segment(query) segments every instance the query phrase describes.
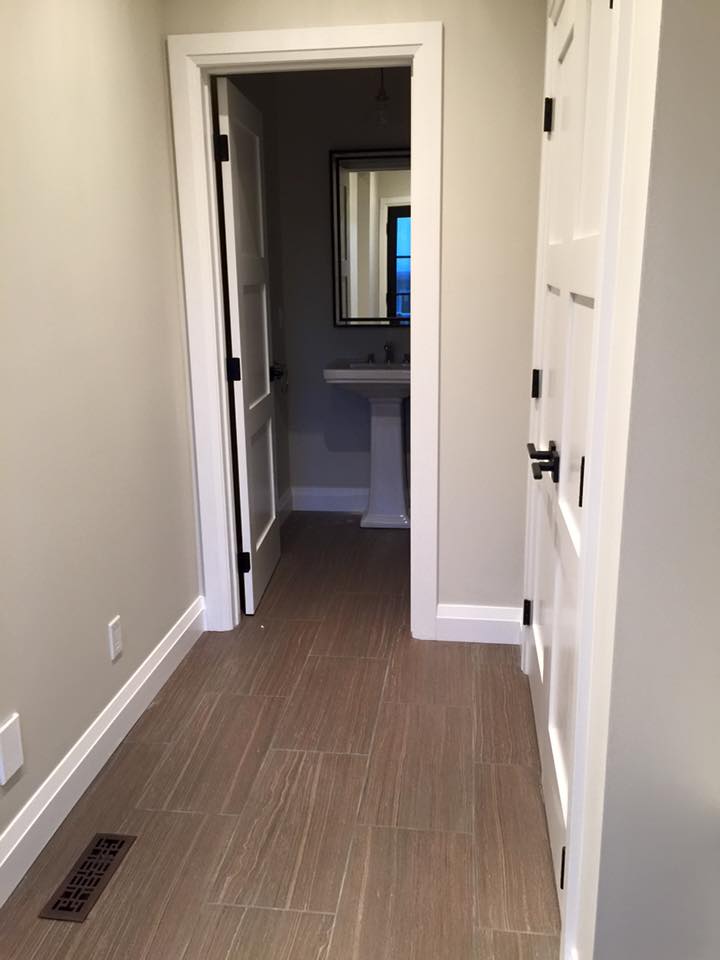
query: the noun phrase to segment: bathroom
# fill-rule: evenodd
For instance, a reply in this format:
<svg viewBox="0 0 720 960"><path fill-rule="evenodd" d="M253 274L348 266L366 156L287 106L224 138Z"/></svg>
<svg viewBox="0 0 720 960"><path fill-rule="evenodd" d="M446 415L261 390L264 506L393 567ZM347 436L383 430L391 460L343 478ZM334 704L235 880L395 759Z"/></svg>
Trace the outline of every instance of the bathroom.
<svg viewBox="0 0 720 960"><path fill-rule="evenodd" d="M250 488L260 475L267 483L275 473L275 502L279 528L292 512L312 540L322 525L353 527L362 552L373 551L379 537L370 530L389 527L384 541L396 540L404 566L409 565L409 471L410 315L409 290L410 162L410 69L404 67L243 75L217 81L222 115L225 98L238 92L261 114L266 236L267 307L271 345L268 350L273 408L271 469L247 467L246 495L263 496ZM245 572L245 612L255 610L276 563L264 559L253 573ZM243 531L241 515L238 539L255 547L258 537L257 521ZM273 536L275 557L286 550L287 534ZM391 264L397 267L397 290L387 291ZM242 514L242 461L235 476ZM356 251L352 269L343 241ZM218 165L219 183L230 175ZM241 401L236 401L235 420L241 417ZM373 201L368 196L368 180L373 181ZM347 209L355 231L344 222ZM255 596L248 604L248 587Z"/></svg>

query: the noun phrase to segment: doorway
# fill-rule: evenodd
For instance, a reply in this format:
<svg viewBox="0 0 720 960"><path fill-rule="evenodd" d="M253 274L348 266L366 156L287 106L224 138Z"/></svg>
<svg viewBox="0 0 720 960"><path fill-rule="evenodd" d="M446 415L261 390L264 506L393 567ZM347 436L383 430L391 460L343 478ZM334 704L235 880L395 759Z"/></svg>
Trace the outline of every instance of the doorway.
<svg viewBox="0 0 720 960"><path fill-rule="evenodd" d="M438 538L439 309L442 91L442 26L437 23L424 23L311 30L290 30L172 37L168 38L193 400L199 515L208 627L225 630L238 624L240 616L240 586L236 563L237 543L232 486L232 456L227 400L221 260L218 245L217 213L211 200L215 194L215 166L212 136L211 76L247 73L408 66L413 70L411 101L411 152L417 159L412 169L413 249L411 356L410 382L413 395L410 429L413 468L411 484L413 515L411 534L411 631L416 638L435 638L437 617Z"/></svg>
<svg viewBox="0 0 720 960"><path fill-rule="evenodd" d="M410 224L411 220L410 69L404 67L247 74L212 78L218 205L228 379L229 420L232 446L239 568L244 613L255 614L282 552L279 529L291 511L344 514L363 528L399 529L394 539L409 541L407 420L410 385Z"/></svg>

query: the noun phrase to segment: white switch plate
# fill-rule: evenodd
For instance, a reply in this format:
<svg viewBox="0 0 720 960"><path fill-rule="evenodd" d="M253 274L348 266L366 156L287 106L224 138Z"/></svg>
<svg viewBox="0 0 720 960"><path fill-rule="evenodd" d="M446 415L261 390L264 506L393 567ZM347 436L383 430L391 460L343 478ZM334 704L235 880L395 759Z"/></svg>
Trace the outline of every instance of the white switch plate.
<svg viewBox="0 0 720 960"><path fill-rule="evenodd" d="M16 772L22 767L24 760L19 715L15 713L0 726L0 785L5 785Z"/></svg>
<svg viewBox="0 0 720 960"><path fill-rule="evenodd" d="M110 656L113 662L119 658L123 650L122 633L120 617L119 614L108 623L108 637Z"/></svg>

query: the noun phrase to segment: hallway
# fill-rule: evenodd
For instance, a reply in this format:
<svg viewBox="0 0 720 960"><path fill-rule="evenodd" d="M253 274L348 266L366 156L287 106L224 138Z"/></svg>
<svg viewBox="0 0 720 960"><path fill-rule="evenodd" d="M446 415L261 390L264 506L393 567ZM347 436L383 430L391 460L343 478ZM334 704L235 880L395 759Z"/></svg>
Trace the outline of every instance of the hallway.
<svg viewBox="0 0 720 960"><path fill-rule="evenodd" d="M0 913L0 957L7 960L381 960L557 960L559 922L539 780L539 766L528 684L519 667L519 648L412 641L408 630L409 538L405 531L360 530L356 516L293 514L283 528L283 557L258 614L230 633L204 635L104 768ZM139 837L84 924L39 920L36 916L95 832L127 833Z"/></svg>

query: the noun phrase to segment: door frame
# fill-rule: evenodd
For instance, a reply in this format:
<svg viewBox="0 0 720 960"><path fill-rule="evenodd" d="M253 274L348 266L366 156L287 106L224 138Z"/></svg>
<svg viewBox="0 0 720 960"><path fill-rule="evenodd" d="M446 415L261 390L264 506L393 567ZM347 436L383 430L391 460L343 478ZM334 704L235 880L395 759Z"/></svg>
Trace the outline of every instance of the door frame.
<svg viewBox="0 0 720 960"><path fill-rule="evenodd" d="M411 632L416 638L430 639L436 636L438 569L439 387L443 27L439 21L410 23L178 35L167 37L191 387L201 555L208 630L232 629L240 620L239 585L226 376L224 325L212 133L210 76L224 74L404 66L412 69L411 124L413 243L411 350L411 501Z"/></svg>
<svg viewBox="0 0 720 960"><path fill-rule="evenodd" d="M595 364L591 373L587 460L582 538L584 543L579 583L579 629L582 640L578 656L575 708L576 716L575 741L567 826L566 899L561 944L561 960L590 960L594 955L606 769L624 491L638 311L642 271L662 5L662 0L626 0L614 6L617 14L609 123L608 185L599 268L598 320L593 348ZM533 584L530 566L530 485L535 481L528 479L525 586ZM534 643L531 627L522 628L522 665L526 672ZM548 16L552 16L563 0L547 0ZM544 246L544 224L539 222L539 235ZM531 408L531 422L538 412Z"/></svg>

